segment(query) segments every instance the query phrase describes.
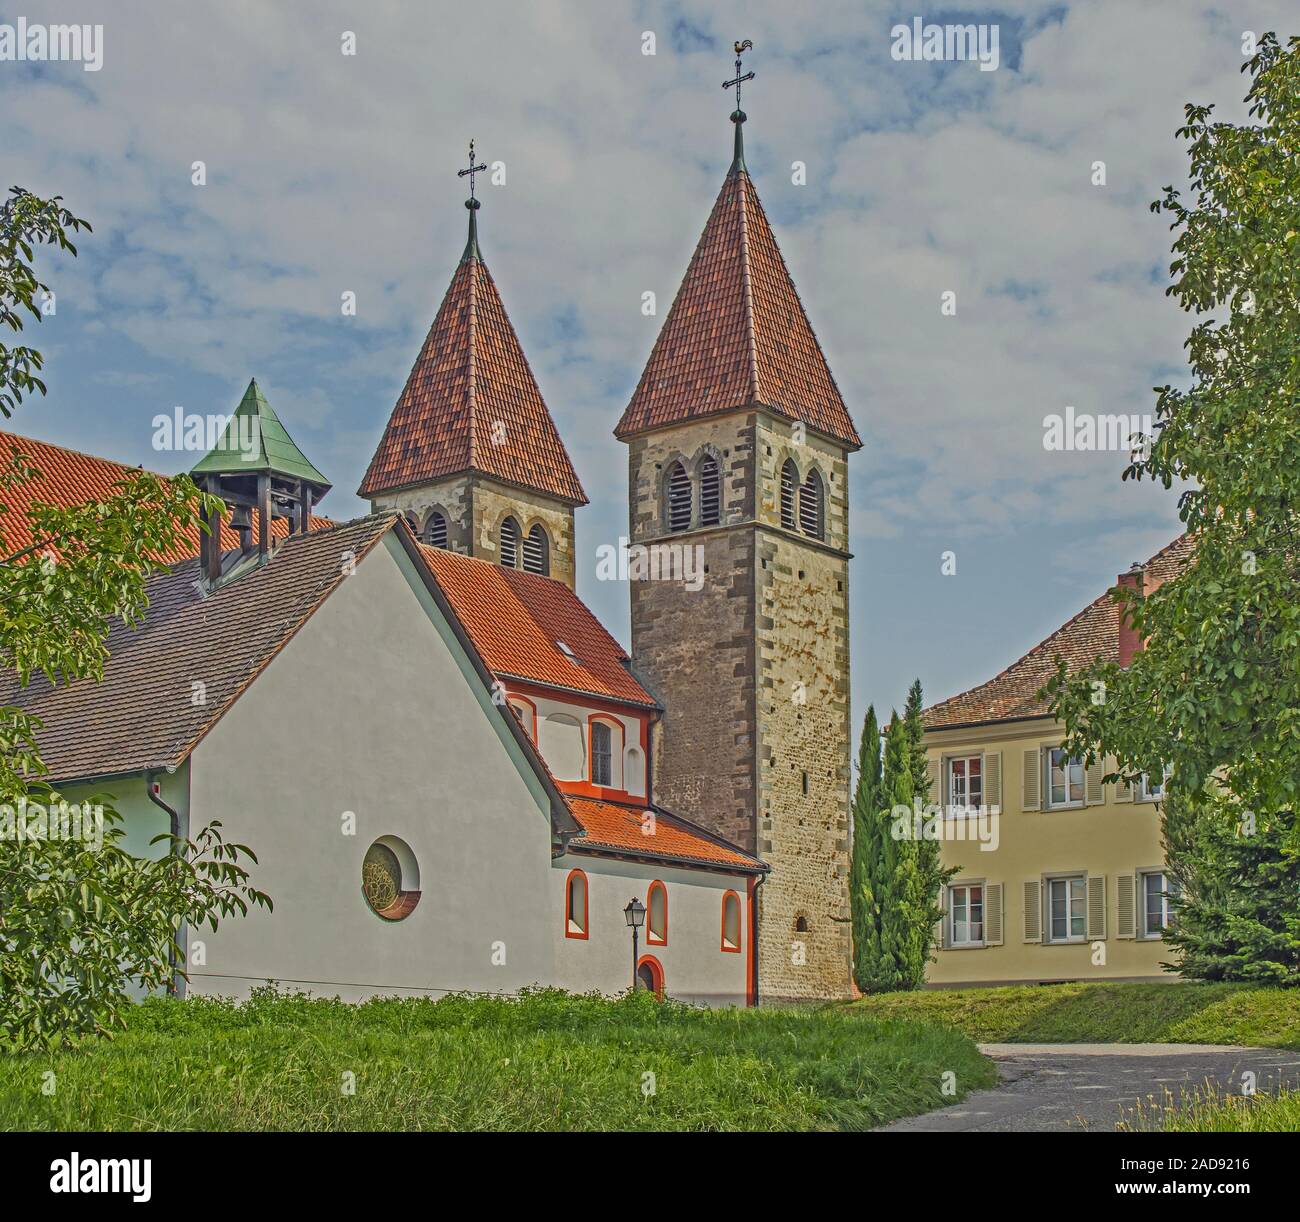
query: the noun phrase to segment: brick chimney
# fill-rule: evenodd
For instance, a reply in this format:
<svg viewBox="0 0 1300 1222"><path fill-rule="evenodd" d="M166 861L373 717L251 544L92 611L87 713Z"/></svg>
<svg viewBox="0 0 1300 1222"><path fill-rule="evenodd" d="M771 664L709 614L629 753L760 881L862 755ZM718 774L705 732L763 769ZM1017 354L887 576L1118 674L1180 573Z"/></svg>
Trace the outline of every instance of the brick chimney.
<svg viewBox="0 0 1300 1222"><path fill-rule="evenodd" d="M1135 654L1143 648L1143 642L1131 624L1129 617L1122 606L1117 606L1118 624L1118 662L1121 668L1128 668ZM1121 587L1133 589L1141 596L1144 586L1144 569L1142 565L1135 562L1128 571L1119 575L1116 583Z"/></svg>

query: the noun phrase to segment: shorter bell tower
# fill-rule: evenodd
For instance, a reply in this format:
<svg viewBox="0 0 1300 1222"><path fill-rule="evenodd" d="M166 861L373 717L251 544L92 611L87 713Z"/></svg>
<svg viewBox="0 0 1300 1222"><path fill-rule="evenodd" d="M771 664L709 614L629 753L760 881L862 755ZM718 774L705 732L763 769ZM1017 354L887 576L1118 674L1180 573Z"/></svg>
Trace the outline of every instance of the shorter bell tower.
<svg viewBox="0 0 1300 1222"><path fill-rule="evenodd" d="M487 167L476 163L472 141L468 167L458 172L470 179L468 239L452 280L387 425L357 494L371 501L372 510L403 512L423 542L575 584L574 509L588 501L479 249L474 176Z"/></svg>

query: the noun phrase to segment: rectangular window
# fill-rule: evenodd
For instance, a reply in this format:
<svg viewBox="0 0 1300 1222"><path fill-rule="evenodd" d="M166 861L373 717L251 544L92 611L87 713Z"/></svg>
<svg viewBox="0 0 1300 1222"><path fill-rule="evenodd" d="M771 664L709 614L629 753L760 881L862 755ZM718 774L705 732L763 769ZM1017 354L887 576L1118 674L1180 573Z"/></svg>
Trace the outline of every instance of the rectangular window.
<svg viewBox="0 0 1300 1222"><path fill-rule="evenodd" d="M1083 941L1086 936L1086 893L1085 878L1081 877L1049 879L1047 885L1049 942Z"/></svg>
<svg viewBox="0 0 1300 1222"><path fill-rule="evenodd" d="M1163 771L1158 777L1154 778L1145 773L1138 780L1138 799L1145 801L1155 801L1164 799L1165 775Z"/></svg>
<svg viewBox="0 0 1300 1222"><path fill-rule="evenodd" d="M612 733L610 725L600 722L593 722L591 734L592 744L592 781L594 785L607 787L612 785Z"/></svg>
<svg viewBox="0 0 1300 1222"><path fill-rule="evenodd" d="M960 811L970 808L978 808L982 803L982 768L983 756L977 755L953 758L948 761L948 808Z"/></svg>
<svg viewBox="0 0 1300 1222"><path fill-rule="evenodd" d="M950 931L950 942L952 946L963 946L982 945L984 940L984 908L982 883L950 886L949 891Z"/></svg>
<svg viewBox="0 0 1300 1222"><path fill-rule="evenodd" d="M1084 767L1081 759L1067 756L1065 750L1054 748L1048 751L1048 790L1050 807L1081 805L1084 800Z"/></svg>
<svg viewBox="0 0 1300 1222"><path fill-rule="evenodd" d="M1140 875L1143 906L1143 921L1141 936L1148 938L1159 938L1169 924L1170 906L1170 896L1178 894L1176 881L1159 872L1150 872Z"/></svg>

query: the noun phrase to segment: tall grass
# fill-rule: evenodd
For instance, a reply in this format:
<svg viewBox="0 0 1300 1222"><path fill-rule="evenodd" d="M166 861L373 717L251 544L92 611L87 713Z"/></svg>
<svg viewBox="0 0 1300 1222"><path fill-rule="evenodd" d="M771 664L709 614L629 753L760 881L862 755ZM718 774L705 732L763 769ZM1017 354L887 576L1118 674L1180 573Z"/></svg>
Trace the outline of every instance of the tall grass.
<svg viewBox="0 0 1300 1222"><path fill-rule="evenodd" d="M261 989L244 1005L212 999L150 1000L136 1008L123 1035L52 1055L0 1057L0 1130L721 1130L860 1129L952 1102L969 1090L993 1084L995 1073L967 1038L953 1031L904 1020L879 1019L842 1006L780 1010L700 1010L642 995L614 1000L538 989L513 1000L453 996L441 1000L387 999L356 1005ZM54 1093L42 1093L46 1071L53 1071ZM944 1093L945 1074L951 1074L958 1094Z"/></svg>
<svg viewBox="0 0 1300 1222"><path fill-rule="evenodd" d="M1126 1131L1199 1132L1300 1132L1300 1092L1288 1090L1260 1093L1253 1096L1222 1095L1210 1084L1176 1098L1167 1090L1163 1106L1147 1105L1138 1107L1134 1123L1119 1126Z"/></svg>

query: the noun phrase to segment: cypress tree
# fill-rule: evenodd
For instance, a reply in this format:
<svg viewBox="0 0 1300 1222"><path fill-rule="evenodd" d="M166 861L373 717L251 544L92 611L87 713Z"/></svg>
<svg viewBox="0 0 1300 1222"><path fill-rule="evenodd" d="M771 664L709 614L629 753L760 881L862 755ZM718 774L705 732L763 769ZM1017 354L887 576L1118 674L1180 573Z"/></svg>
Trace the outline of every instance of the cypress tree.
<svg viewBox="0 0 1300 1222"><path fill-rule="evenodd" d="M850 876L850 898L852 922L854 979L865 993L872 978L869 950L871 922L868 913L870 901L869 875L879 810L877 804L882 777L880 732L873 704L868 710L862 729L857 764L857 776L852 807L853 835Z"/></svg>
<svg viewBox="0 0 1300 1222"><path fill-rule="evenodd" d="M941 895L948 881L957 873L956 869L944 869L941 859L941 842L937 839L922 839L914 843L916 870L916 907L910 927L913 940L909 960L908 978L914 982L908 987L919 987L924 981L925 969L931 960L936 938L936 927L942 916ZM930 794L931 784L924 739L922 686L918 677L910 687L905 708L904 723L914 794L922 798L923 805L933 802L942 803L942 794ZM941 817L938 822L940 829L947 826Z"/></svg>
<svg viewBox="0 0 1300 1222"><path fill-rule="evenodd" d="M923 703L921 682L917 677L910 688L905 706L904 719L909 744L914 790L914 794L927 798L930 783L928 765L924 742L924 726L922 716ZM939 801L937 794L933 800Z"/></svg>
<svg viewBox="0 0 1300 1222"><path fill-rule="evenodd" d="M895 837L891 809L895 804L911 804L912 783L903 723L894 712L886 735L880 782L873 801L863 807L863 866L861 915L863 938L854 955L859 987L865 992L883 992L908 987L908 914L914 902L914 852L910 842Z"/></svg>

